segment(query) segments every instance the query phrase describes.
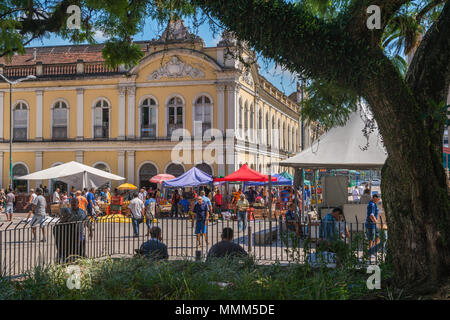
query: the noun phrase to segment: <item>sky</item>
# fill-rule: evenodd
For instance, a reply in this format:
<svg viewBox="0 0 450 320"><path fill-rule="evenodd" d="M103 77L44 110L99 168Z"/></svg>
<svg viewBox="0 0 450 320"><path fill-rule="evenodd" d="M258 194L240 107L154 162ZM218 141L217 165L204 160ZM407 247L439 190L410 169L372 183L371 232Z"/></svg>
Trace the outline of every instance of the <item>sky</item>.
<svg viewBox="0 0 450 320"><path fill-rule="evenodd" d="M280 66L276 66L274 62L266 59L259 58L258 63L260 67L260 73L287 96L296 90L295 77L290 72L283 70ZM199 35L208 47L212 46L216 46L221 39L221 31L217 31L215 35L207 23L201 25L196 32L189 21L185 21L186 26L190 29L190 31ZM144 27L142 31L134 37L134 41L151 40L154 38L158 38L166 26L159 26L157 22L150 20ZM62 45L68 45L72 43L59 37L53 36L42 40L35 40L29 44L30 47ZM95 39L99 44L107 40L99 30L96 34Z"/></svg>

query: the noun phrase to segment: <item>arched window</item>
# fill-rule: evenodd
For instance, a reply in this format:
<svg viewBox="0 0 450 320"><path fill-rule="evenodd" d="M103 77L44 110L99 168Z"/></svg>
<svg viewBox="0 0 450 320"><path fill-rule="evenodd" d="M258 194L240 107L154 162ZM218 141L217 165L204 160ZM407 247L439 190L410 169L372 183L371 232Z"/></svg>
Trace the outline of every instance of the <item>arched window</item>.
<svg viewBox="0 0 450 320"><path fill-rule="evenodd" d="M247 136L248 124L248 105L246 101L245 105L244 116L244 125L245 133Z"/></svg>
<svg viewBox="0 0 450 320"><path fill-rule="evenodd" d="M250 129L250 137L253 141L254 134L253 136L254 120L254 106L255 105L251 104L250 109L250 115L249 119L250 123L249 125Z"/></svg>
<svg viewBox="0 0 450 320"><path fill-rule="evenodd" d="M26 104L22 102L20 102L15 105L13 113L13 140L19 141L23 141L27 140L28 132L27 133L28 123L28 108Z"/></svg>
<svg viewBox="0 0 450 320"><path fill-rule="evenodd" d="M195 102L194 111L194 137L203 137L206 131L212 128L212 103L209 97L203 95L203 96L199 97Z"/></svg>
<svg viewBox="0 0 450 320"><path fill-rule="evenodd" d="M210 165L206 163L200 163L202 164L197 164L195 167L208 174L212 176L213 175L213 171Z"/></svg>
<svg viewBox="0 0 450 320"><path fill-rule="evenodd" d="M288 126L287 142L287 150L289 151L293 150L291 148L291 128L289 124Z"/></svg>
<svg viewBox="0 0 450 320"><path fill-rule="evenodd" d="M108 102L104 99L101 99L95 104L94 109L94 138L109 138L109 128L110 116L109 111L110 107Z"/></svg>
<svg viewBox="0 0 450 320"><path fill-rule="evenodd" d="M261 143L263 142L262 130L263 128L263 114L261 108L258 113L258 128L257 134L258 138L258 142Z"/></svg>
<svg viewBox="0 0 450 320"><path fill-rule="evenodd" d="M170 138L174 130L181 129L183 128L184 109L183 100L179 97L173 97L168 101L167 108L168 115L167 132L167 136Z"/></svg>
<svg viewBox="0 0 450 320"><path fill-rule="evenodd" d="M153 188L157 186L149 181L153 176L157 175L157 169L154 164L148 163L144 163L139 170L139 186L142 187L147 188L151 187Z"/></svg>
<svg viewBox="0 0 450 320"><path fill-rule="evenodd" d="M143 138L156 138L156 122L157 124L156 112L157 112L155 99L151 98L147 98L143 100L140 106L140 136Z"/></svg>
<svg viewBox="0 0 450 320"><path fill-rule="evenodd" d="M13 178L20 177L28 174L28 170L26 166L23 164L18 163L20 164L15 164L13 167ZM14 178L13 183L13 189L17 188L20 192L27 192L28 190L28 181L26 180L15 180Z"/></svg>
<svg viewBox="0 0 450 320"><path fill-rule="evenodd" d="M94 168L110 173L110 169L109 168L106 164L102 163L98 163L94 165ZM111 187L111 182L106 182L106 183L99 187L99 189L105 189L107 187Z"/></svg>
<svg viewBox="0 0 450 320"><path fill-rule="evenodd" d="M55 179L51 179L47 181L51 192L55 191L58 187L59 188L61 192L68 191L68 185L65 183L59 180ZM59 163L55 163L50 167L55 167L60 165L64 163L60 162L57 162Z"/></svg>
<svg viewBox="0 0 450 320"><path fill-rule="evenodd" d="M283 150L286 150L286 134L287 136L286 129L286 125L283 121L282 141L281 139L282 142Z"/></svg>
<svg viewBox="0 0 450 320"><path fill-rule="evenodd" d="M282 132L283 134L280 122L280 119L278 119L277 127L278 131L278 143L277 148L280 149L282 145L281 142L282 136Z"/></svg>
<svg viewBox="0 0 450 320"><path fill-rule="evenodd" d="M242 135L243 128L243 112L242 99L239 99L239 110L238 121L239 131L241 135L242 138L243 134Z"/></svg>
<svg viewBox="0 0 450 320"><path fill-rule="evenodd" d="M63 101L58 101L53 105L52 114L52 139L56 140L63 139L68 139L68 109L67 104Z"/></svg>
<svg viewBox="0 0 450 320"><path fill-rule="evenodd" d="M270 137L270 124L269 115L267 111L266 114L266 124L265 128L266 132L266 144L270 145L271 144Z"/></svg>
<svg viewBox="0 0 450 320"><path fill-rule="evenodd" d="M272 120L271 133L270 133L272 138L271 141L271 145L274 147L276 147L275 136L276 136L275 132L276 132L275 120L274 116L272 116Z"/></svg>
<svg viewBox="0 0 450 320"><path fill-rule="evenodd" d="M167 168L166 171L167 174L170 174L176 177L177 177L181 176L184 172L184 167L180 164L171 163Z"/></svg>

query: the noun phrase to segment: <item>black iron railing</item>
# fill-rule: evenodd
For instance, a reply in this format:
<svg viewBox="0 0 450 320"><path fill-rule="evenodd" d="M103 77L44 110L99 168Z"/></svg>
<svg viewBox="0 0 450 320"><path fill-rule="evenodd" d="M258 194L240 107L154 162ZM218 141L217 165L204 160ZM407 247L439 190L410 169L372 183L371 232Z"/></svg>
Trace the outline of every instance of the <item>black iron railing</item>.
<svg viewBox="0 0 450 320"><path fill-rule="evenodd" d="M288 223L281 216L277 219L248 220L245 229L242 221L234 220L213 220L208 222L207 243L205 238L201 238L201 246L198 246L195 230L195 222L186 217L161 217L149 225L161 227L163 241L167 246L170 259L178 258L194 259L198 255L205 258L211 246L220 241L223 228L228 227L234 230L234 242L239 244L256 260L262 263L280 262L317 263L325 262L332 265L347 262L362 265L369 263L374 264L385 258L385 245L387 238L387 231L382 223L378 223L373 236L374 242L370 243L367 237L369 233L365 223L334 223L326 236L323 224L309 221L305 223L298 221ZM138 227L139 235L134 234L133 225L130 218L120 218L108 216L82 222L60 223L58 218L48 217L44 224L31 225L30 222L10 223L0 223L0 276L17 276L22 275L38 266L45 266L63 262L69 262L78 256L97 258L108 256L133 256L143 243L149 239L148 223L140 223ZM369 252L369 245L373 246Z"/></svg>

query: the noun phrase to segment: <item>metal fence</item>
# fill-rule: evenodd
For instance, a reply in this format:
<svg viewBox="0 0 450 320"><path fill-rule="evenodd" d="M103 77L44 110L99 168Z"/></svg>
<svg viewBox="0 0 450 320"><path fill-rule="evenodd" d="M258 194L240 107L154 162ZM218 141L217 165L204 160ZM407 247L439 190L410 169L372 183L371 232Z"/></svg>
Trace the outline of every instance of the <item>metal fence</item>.
<svg viewBox="0 0 450 320"><path fill-rule="evenodd" d="M354 259L366 263L376 263L385 258L385 244L387 233L382 223L377 225L377 235L372 252L368 251L367 229L364 223L334 223L332 228L337 236L338 247L328 246L320 237L321 224L297 222L289 225L283 218L248 221L246 226L235 220L217 220L208 222L207 243L203 237L201 241L202 247L198 246L194 228L196 222L184 217L180 218L165 217L150 225L161 227L163 241L167 246L170 259L182 258L193 259L198 256L205 258L211 246L220 241L223 228L228 227L234 230L234 242L240 244L258 263L289 262L304 263L324 250L334 252L344 247ZM0 223L0 274L4 276L20 276L38 266L47 266L52 264L70 261L70 255L78 255L90 258L99 258L107 256L132 256L141 245L150 238L148 234L148 225L144 223L139 224L139 235L135 237L130 219L115 220L103 217L97 221L60 224L58 218L49 218L43 226L37 225L31 226L29 222L14 223ZM93 230L90 236L89 225Z"/></svg>

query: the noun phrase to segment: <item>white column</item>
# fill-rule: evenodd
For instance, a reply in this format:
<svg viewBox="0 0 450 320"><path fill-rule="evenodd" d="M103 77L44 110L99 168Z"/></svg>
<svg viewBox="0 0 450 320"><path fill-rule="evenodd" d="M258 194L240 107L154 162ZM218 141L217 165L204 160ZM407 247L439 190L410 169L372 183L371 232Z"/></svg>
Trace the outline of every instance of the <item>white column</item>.
<svg viewBox="0 0 450 320"><path fill-rule="evenodd" d="M42 133L43 123L43 91L41 90L37 90L36 93L36 140L40 141L43 137Z"/></svg>
<svg viewBox="0 0 450 320"><path fill-rule="evenodd" d="M0 151L0 188L1 188L5 187L3 185L3 170L4 156L4 152L2 151Z"/></svg>
<svg viewBox="0 0 450 320"><path fill-rule="evenodd" d="M0 140L4 139L3 138L4 122L4 92L2 91L0 91Z"/></svg>
<svg viewBox="0 0 450 320"><path fill-rule="evenodd" d="M122 177L125 177L125 151L118 151L118 175Z"/></svg>
<svg viewBox="0 0 450 320"><path fill-rule="evenodd" d="M127 178L129 183L134 184L135 166L135 151L127 151Z"/></svg>
<svg viewBox="0 0 450 320"><path fill-rule="evenodd" d="M224 132L225 126L225 87L222 83L217 86L217 100L218 98L217 105L217 123L218 129Z"/></svg>
<svg viewBox="0 0 450 320"><path fill-rule="evenodd" d="M124 140L125 138L125 98L126 88L124 87L119 87L118 106L118 140Z"/></svg>
<svg viewBox="0 0 450 320"><path fill-rule="evenodd" d="M43 152L41 151L36 151L35 154L35 171L39 171L43 169ZM42 180L36 180L35 182L35 186L36 188L39 187L40 184L42 184Z"/></svg>
<svg viewBox="0 0 450 320"><path fill-rule="evenodd" d="M228 129L235 129L237 128L236 119L237 119L236 114L236 108L237 102L236 104L237 96L237 89L235 84L229 84L228 86L227 84L228 100L227 116L228 118Z"/></svg>
<svg viewBox="0 0 450 320"><path fill-rule="evenodd" d="M135 103L135 94L136 88L134 87L129 87L127 88L128 100L128 132L127 137L130 139L134 139L136 135L135 134L135 122L136 118L135 111L136 110Z"/></svg>
<svg viewBox="0 0 450 320"><path fill-rule="evenodd" d="M77 119L76 123L77 129L76 140L83 140L84 136L84 89L80 88L78 89L77 90L77 100L76 119Z"/></svg>
<svg viewBox="0 0 450 320"><path fill-rule="evenodd" d="M80 163L83 163L84 159L84 151L76 151L76 158L75 160Z"/></svg>

